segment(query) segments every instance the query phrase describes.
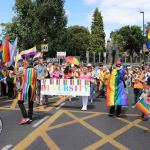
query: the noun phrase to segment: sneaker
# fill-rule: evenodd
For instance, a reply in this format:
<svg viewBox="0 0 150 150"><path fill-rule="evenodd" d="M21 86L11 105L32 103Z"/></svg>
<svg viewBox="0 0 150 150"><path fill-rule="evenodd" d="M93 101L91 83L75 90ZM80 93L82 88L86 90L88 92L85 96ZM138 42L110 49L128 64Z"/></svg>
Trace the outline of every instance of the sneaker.
<svg viewBox="0 0 150 150"><path fill-rule="evenodd" d="M83 108L80 110L85 111L87 110L87 108Z"/></svg>
<svg viewBox="0 0 150 150"><path fill-rule="evenodd" d="M19 121L19 125L26 124L29 120L29 118L22 118L20 122Z"/></svg>
<svg viewBox="0 0 150 150"><path fill-rule="evenodd" d="M114 114L108 114L109 117L114 117Z"/></svg>
<svg viewBox="0 0 150 150"><path fill-rule="evenodd" d="M29 119L28 123L32 123L33 120L31 119Z"/></svg>

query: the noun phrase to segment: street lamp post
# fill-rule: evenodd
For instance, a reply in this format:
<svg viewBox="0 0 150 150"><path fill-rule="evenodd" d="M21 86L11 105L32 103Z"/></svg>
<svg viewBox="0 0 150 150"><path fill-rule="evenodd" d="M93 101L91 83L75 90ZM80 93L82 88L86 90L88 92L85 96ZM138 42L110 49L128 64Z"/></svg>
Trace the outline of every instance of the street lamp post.
<svg viewBox="0 0 150 150"><path fill-rule="evenodd" d="M144 44L144 11L139 12L142 14L143 14L143 46ZM145 57L144 48L142 45L142 49L144 60L145 62Z"/></svg>
<svg viewBox="0 0 150 150"><path fill-rule="evenodd" d="M103 52L104 58L104 62L106 66L106 52Z"/></svg>

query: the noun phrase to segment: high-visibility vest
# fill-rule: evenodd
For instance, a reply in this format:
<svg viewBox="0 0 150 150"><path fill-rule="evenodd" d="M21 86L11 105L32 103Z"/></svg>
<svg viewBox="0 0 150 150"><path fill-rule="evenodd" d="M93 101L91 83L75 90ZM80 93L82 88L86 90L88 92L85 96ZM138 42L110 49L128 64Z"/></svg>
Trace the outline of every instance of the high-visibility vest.
<svg viewBox="0 0 150 150"><path fill-rule="evenodd" d="M144 87L144 82L139 81L135 81L134 86L134 88L143 89ZM141 78L142 81L142 75L141 75L138 77Z"/></svg>

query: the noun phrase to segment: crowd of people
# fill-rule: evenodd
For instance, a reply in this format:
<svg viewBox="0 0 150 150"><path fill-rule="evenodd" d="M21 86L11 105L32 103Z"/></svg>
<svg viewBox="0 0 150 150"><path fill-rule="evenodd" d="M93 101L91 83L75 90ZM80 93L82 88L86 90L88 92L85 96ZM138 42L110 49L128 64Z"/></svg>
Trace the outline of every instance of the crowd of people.
<svg viewBox="0 0 150 150"><path fill-rule="evenodd" d="M124 68L120 60L117 60L114 65L106 65L92 66L92 64L84 64L76 65L65 62L64 61L61 65L57 64L48 63L43 57L39 57L34 63L32 59L27 59L25 64L24 61L19 62L19 68L17 69L12 66L8 67L3 67L1 71L4 76L5 73L5 77L1 79L1 96L6 96L7 94L9 99L13 99L17 96L19 106L23 117L19 124L24 124L28 122L32 122L33 109L35 100L37 106L42 105L48 105L48 95L41 95L41 80L49 78L56 79L82 79L90 81L90 96L81 96L82 102L82 106L81 110L86 111L88 107L88 102L93 103L95 98L99 98L101 97L106 99L106 104L109 108L109 116L111 117L115 116L120 117L121 115L122 107L127 107L132 99L128 99L129 88L133 88L134 100L132 103L133 108L143 94L146 94L146 97L150 97L150 92L149 88L150 82L150 67L147 63L140 66L129 66ZM28 113L26 110L24 104L25 101L28 101L29 106ZM144 121L148 120L148 115L142 114L142 118ZM71 101L71 98L68 100Z"/></svg>

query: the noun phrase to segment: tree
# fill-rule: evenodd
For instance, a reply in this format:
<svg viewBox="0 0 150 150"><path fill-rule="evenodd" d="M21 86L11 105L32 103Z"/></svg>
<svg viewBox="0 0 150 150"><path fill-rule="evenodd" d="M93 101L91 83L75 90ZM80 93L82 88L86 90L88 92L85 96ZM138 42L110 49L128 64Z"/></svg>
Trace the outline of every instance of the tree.
<svg viewBox="0 0 150 150"><path fill-rule="evenodd" d="M5 25L6 33L7 33L12 37L17 36L18 38L19 43L18 44L20 48L22 50L30 48L36 45L39 49L44 40L48 42L49 46L49 52L46 54L49 56L54 56L56 55L56 51L60 51L64 50L63 40L66 29L67 19L65 15L64 6L64 0L25 0L27 1L21 0L16 0L14 8L15 14L16 12L16 17L9 23ZM14 27L16 27L15 31Z"/></svg>
<svg viewBox="0 0 150 150"><path fill-rule="evenodd" d="M97 7L94 12L93 17L91 28L90 43L89 47L89 51L94 52L101 52L105 51L105 36L103 24L103 17L102 17L100 12L99 11Z"/></svg>
<svg viewBox="0 0 150 150"><path fill-rule="evenodd" d="M118 49L119 47L120 52L128 52L132 58L134 53L135 53L139 55L143 45L143 37L141 28L138 26L125 26L116 31L112 33L112 36L117 43L118 45Z"/></svg>
<svg viewBox="0 0 150 150"><path fill-rule="evenodd" d="M68 38L66 45L69 45L67 46L68 54L70 55L74 55L78 56L85 57L85 55L89 45L89 37L90 33L89 33L88 29L82 26L74 25L76 26L72 26L68 28L68 36L67 40Z"/></svg>

